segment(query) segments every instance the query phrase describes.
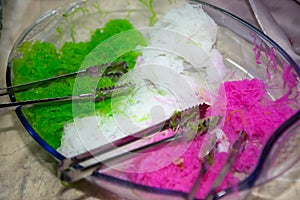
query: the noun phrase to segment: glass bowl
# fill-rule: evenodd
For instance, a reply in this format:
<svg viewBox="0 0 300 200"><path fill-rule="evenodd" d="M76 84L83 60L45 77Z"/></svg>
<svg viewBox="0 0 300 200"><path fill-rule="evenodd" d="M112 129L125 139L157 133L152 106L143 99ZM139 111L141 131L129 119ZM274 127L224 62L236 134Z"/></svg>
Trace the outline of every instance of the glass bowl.
<svg viewBox="0 0 300 200"><path fill-rule="evenodd" d="M63 54L59 54L58 57L51 57L54 49L70 47L63 53L78 52L78 58L82 53L82 48L97 28L101 28L111 19L127 19L146 39L147 44L155 31L155 24L171 9L178 9L187 4L204 10L214 21L218 27L214 41L214 36L206 38L209 42L197 43L193 35L187 35L184 30L194 26L186 22L188 26L180 30L173 31L167 28L158 28L162 40L170 40L169 46L157 46L153 49L166 53L178 54L188 65L192 66L191 70L197 69L200 81L209 92L211 96L203 101L210 103L217 93L220 84L226 81L236 81L256 78L264 81L269 98L279 104L285 102L294 112L281 117L286 119L277 127L260 148L260 153L256 163L246 175L241 176L236 184L212 191L210 198L221 199L245 198L250 188L266 183L286 171L298 161L300 153L299 146L300 141L299 126L299 81L300 69L287 53L270 38L251 25L227 11L201 1L172 1L168 0L152 1L139 0L135 1L121 0L117 2L96 0L78 0L49 12L24 31L15 44L9 58L9 62L7 70L7 85L9 86L36 79L47 78L39 74L42 69L54 68L58 74L73 72L73 68L67 71L55 67ZM99 171L88 177L88 180L121 196L130 199L186 199L189 191L175 190L148 186L132 182L121 175L115 175L116 171L112 168L105 172ZM43 118L43 104L36 113L32 113L32 108L17 108L16 113L22 123L32 137L48 152L59 161L69 156L57 150L62 136L55 131L60 132L66 121L62 118ZM144 42L136 31L129 30L128 34L122 35L121 40L118 34L111 34L105 41L109 41L118 49L122 49L122 41L127 44L129 38L137 48L125 49L120 55L133 53L135 55L146 50ZM29 56L26 64L33 67L24 79L20 81L20 65L19 60L25 56L25 48L32 50L35 46L29 46L36 41L47 42L54 45L45 47L49 54L41 53L40 48L35 49L38 53ZM214 48L220 53L226 71L219 69L212 73L206 69L198 70L195 66L206 62L211 52L210 48ZM94 54L101 55L98 46L89 47L89 55L76 62L77 56L70 59L77 69L92 66L100 62ZM60 104L72 110L72 117L86 115L79 112L74 102ZM183 49L186 41L195 42L192 50L200 51L204 56L191 53L191 49ZM41 122L60 128L43 130L38 128ZM49 60L45 66L37 66L34 60L39 58ZM10 95L11 101L22 100L22 96L18 94ZM168 87L173 87L186 84L177 79ZM88 106L92 113L96 109L93 101ZM72 49L72 44L81 42L83 46ZM58 142L45 137L45 134L55 137ZM82 92L74 89L71 94ZM205 37L200 32L196 32L200 37ZM125 27L113 25L116 29ZM161 27L169 25L161 23ZM70 94L62 92L63 96ZM73 83L80 85L80 81ZM153 77L159 77L158 73ZM192 101L186 104L196 103Z"/></svg>

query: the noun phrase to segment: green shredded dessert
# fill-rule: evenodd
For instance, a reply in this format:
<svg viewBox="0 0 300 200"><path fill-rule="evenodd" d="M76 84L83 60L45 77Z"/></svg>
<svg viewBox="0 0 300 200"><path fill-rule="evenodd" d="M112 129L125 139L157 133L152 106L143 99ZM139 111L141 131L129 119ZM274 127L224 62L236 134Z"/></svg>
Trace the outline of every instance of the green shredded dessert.
<svg viewBox="0 0 300 200"><path fill-rule="evenodd" d="M119 43L115 50L121 54L116 58L108 58L117 61L126 61L130 70L134 67L136 58L141 54L137 51L130 51L126 52L124 49L127 43L134 38L135 43L142 46L146 45L145 40L141 33L134 29L133 25L128 20L118 19L114 19L106 23L105 26L94 31L89 41L85 42L66 42L59 50L55 45L48 42L37 41L33 42L23 42L18 49L22 56L13 61L13 69L14 75L13 84L16 85L52 77L68 73L75 72L83 68L82 65L88 55L100 44L109 38L117 34L131 30L134 34L130 37ZM94 114L84 101L77 104L75 109L80 109L80 116L74 116L72 109L72 101L67 102L51 103L36 106L29 108L23 109L23 112L36 132L52 147L56 150L60 145L61 139L63 132L63 127L66 122L72 121L75 117L79 117ZM65 78L65 79L53 82L47 85L24 92L15 95L17 100L26 100L66 96L70 96L75 93L73 91L75 80L74 78ZM76 81L76 87L81 87L82 91L91 91L95 88L95 84L99 88L112 86L117 83L109 78L103 78L86 76L80 78L79 84ZM103 101L95 103L96 109L92 109L105 114L111 115L111 107L110 98ZM102 64L107 59L100 59L111 55L110 54L104 54L97 57L97 64Z"/></svg>

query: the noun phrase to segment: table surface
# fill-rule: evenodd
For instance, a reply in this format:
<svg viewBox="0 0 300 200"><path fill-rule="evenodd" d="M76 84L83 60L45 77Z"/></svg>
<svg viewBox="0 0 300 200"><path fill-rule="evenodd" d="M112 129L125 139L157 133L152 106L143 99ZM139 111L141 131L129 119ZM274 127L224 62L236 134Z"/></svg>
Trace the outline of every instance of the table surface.
<svg viewBox="0 0 300 200"><path fill-rule="evenodd" d="M17 118L14 112L1 112L0 123L0 159L1 163L0 168L0 200L36 200L61 199L94 200L119 199L116 196L108 191L96 187L87 182L83 181L75 185L63 186L57 176L56 168L58 163L37 144L25 130ZM5 74L8 56L12 46L16 39L23 30L45 12L48 10L70 1L71 0L2 0L3 12L3 28L0 43L0 87L5 86ZM299 198L300 193L300 170L295 167L283 176L261 187L252 190L248 199L254 200L271 199L286 199L295 200ZM6 97L0 99L0 102L9 101Z"/></svg>

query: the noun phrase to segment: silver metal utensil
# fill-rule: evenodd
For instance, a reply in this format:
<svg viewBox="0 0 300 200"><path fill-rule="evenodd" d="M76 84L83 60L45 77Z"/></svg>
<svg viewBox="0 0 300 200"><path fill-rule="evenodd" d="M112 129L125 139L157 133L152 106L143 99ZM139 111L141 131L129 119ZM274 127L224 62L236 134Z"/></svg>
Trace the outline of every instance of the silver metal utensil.
<svg viewBox="0 0 300 200"><path fill-rule="evenodd" d="M187 200L194 200L196 194L200 184L204 176L209 169L210 165L211 165L210 160L213 156L216 150L217 136L215 132L213 131L210 132L205 134L207 135L203 136L207 138L203 140L205 141L203 144L200 150L199 155L198 157L202 159L201 162L201 168L191 189L187 197Z"/></svg>
<svg viewBox="0 0 300 200"><path fill-rule="evenodd" d="M101 77L108 77L115 80L120 78L124 74L128 71L128 67L126 62L122 61L117 61L119 62L107 63L100 65L89 67L86 69L75 72L36 81L19 85L12 86L4 88L0 88L0 96L8 95L35 89L39 87L44 87L52 82L57 81L70 77L80 76ZM0 111L7 110L15 110L18 106L26 107L30 107L44 103L81 100L90 99L95 102L101 101L114 95L122 95L127 93L134 88L134 84L128 83L126 84L104 88L96 88L93 93L82 94L74 96L66 96L50 98L36 99L24 101L9 102L1 103L0 106Z"/></svg>
<svg viewBox="0 0 300 200"><path fill-rule="evenodd" d="M81 94L76 96L67 96L51 98L47 98L32 100L22 101L10 102L0 103L0 111L5 110L15 110L17 107L22 106L23 108L27 108L46 103L52 103L57 102L70 101L83 100L90 99L95 102L101 101L107 98L113 97L112 96L112 95L116 96L128 94L134 87L134 85L130 83L126 84L111 87L103 88L99 88L95 89L94 93Z"/></svg>
<svg viewBox="0 0 300 200"><path fill-rule="evenodd" d="M228 156L226 162L221 171L215 180L211 188L210 187L210 191L208 194L205 198L206 200L210 200L214 199L214 193L217 188L221 183L227 174L234 164L236 160L240 154L244 149L247 142L247 135L245 131L241 131L238 137L233 144Z"/></svg>
<svg viewBox="0 0 300 200"><path fill-rule="evenodd" d="M129 157L132 152L139 152L161 145L165 144L178 139L182 139L185 141L190 141L196 136L194 135L198 133L198 129L204 126L210 126L207 118L204 120L199 120L199 108L200 104L182 111L176 112L168 119L152 126L120 139L114 141L92 150L76 156L71 158L68 158L60 162L58 167L60 179L67 182L74 182L93 174L95 171L103 169L108 165L114 165ZM81 164L92 160L96 157L100 155L104 155L106 153L111 152L117 148L125 147L126 146L153 134L157 132L172 128L175 132L175 134L161 140L148 144L138 147L124 153L118 154L104 160L98 160L90 164L83 166Z"/></svg>
<svg viewBox="0 0 300 200"><path fill-rule="evenodd" d="M88 75L89 76L93 77L97 76L113 78L115 77L119 77L126 73L128 70L128 66L126 62L122 61L118 61L118 62L107 63L99 65L91 66L86 69L66 74L36 81L8 87L0 88L0 96L2 96L10 94L17 93L25 91L39 87L44 86L55 81L61 80L69 77L84 76Z"/></svg>

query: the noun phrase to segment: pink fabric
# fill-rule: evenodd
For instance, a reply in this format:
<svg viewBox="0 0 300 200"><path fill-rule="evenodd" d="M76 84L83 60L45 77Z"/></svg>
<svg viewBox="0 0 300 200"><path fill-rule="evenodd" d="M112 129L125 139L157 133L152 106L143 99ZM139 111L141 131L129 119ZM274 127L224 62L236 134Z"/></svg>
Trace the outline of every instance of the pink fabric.
<svg viewBox="0 0 300 200"><path fill-rule="evenodd" d="M300 55L300 22L299 18L300 8L300 4L299 0L261 0L267 7L276 21L282 29L286 34L291 42L292 46L296 53ZM204 1L217 6L231 12L241 18L258 28L259 27L251 10L248 0L202 0Z"/></svg>

